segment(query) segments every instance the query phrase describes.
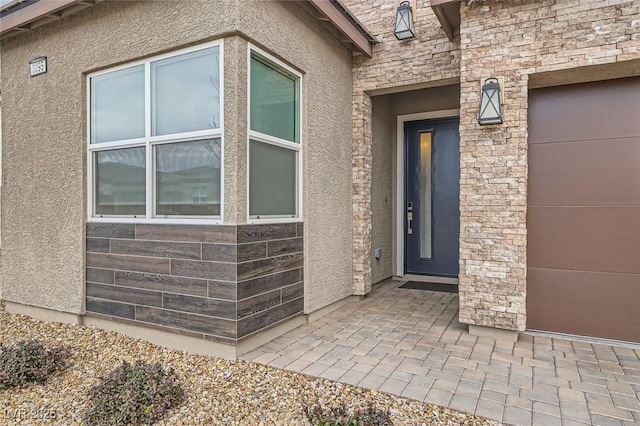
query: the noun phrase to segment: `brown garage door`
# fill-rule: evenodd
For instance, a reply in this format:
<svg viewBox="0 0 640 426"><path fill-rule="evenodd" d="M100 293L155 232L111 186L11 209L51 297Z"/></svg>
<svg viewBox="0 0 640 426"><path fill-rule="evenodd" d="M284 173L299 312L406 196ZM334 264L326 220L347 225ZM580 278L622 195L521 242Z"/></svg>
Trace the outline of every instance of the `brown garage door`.
<svg viewBox="0 0 640 426"><path fill-rule="evenodd" d="M640 342L640 77L532 90L530 94L529 115L529 168L527 225L528 233L527 328L629 341Z"/></svg>

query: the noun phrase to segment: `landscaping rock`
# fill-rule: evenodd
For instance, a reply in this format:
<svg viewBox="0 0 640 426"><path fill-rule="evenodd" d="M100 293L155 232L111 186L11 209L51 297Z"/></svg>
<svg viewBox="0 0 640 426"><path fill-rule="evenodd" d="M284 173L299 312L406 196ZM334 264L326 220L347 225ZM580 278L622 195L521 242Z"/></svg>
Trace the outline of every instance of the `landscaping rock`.
<svg viewBox="0 0 640 426"><path fill-rule="evenodd" d="M22 315L15 315L0 311L0 343L10 345L26 338L42 340L51 346L64 345L72 349L67 370L53 375L45 384L0 391L0 425L71 425L82 424L82 415L88 409L88 392L102 377L125 361L132 363L139 359L152 363L160 362L164 367L173 367L181 381L186 395L184 404L170 411L158 425L309 425L301 410L304 404L312 405L319 401L324 405L344 404L350 409L366 407L370 401L379 408L391 410L392 418L396 425L495 425L495 422L433 405L339 383L242 361L232 361L161 348L145 341L91 327L41 322Z"/></svg>

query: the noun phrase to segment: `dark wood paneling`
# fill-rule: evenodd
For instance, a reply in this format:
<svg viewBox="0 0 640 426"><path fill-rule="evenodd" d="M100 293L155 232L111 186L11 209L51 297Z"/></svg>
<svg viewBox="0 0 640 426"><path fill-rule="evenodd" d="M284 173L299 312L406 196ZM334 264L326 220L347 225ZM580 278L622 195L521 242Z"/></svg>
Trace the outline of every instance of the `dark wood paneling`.
<svg viewBox="0 0 640 426"><path fill-rule="evenodd" d="M627 273L640 273L640 207L529 207L528 212L528 266L540 268Z"/></svg>
<svg viewBox="0 0 640 426"><path fill-rule="evenodd" d="M547 144L534 144L529 147L529 173L528 200L529 206L606 206L610 205L621 206L640 206L640 136L634 138L602 140L594 140L579 142ZM640 118L640 105L638 114Z"/></svg>
<svg viewBox="0 0 640 426"><path fill-rule="evenodd" d="M253 225L239 225L237 229L237 240L238 244L250 242L255 242L276 239L291 238L296 237L297 223L287 223L285 224L275 224Z"/></svg>
<svg viewBox="0 0 640 426"><path fill-rule="evenodd" d="M528 116L529 122L528 140L532 144L565 141L633 137L640 135L640 122L637 118L640 114L640 77L630 78L583 84L537 89L530 92Z"/></svg>
<svg viewBox="0 0 640 426"><path fill-rule="evenodd" d="M237 261L242 262L260 259L266 258L266 242L261 242L257 243L241 244L237 246Z"/></svg>
<svg viewBox="0 0 640 426"><path fill-rule="evenodd" d="M303 267L303 257L302 253L296 253L298 254L287 255L238 264L238 281L250 279L291 269Z"/></svg>
<svg viewBox="0 0 640 426"><path fill-rule="evenodd" d="M247 317L238 321L238 338L244 337L261 329L271 326L276 323L292 316L303 312L304 306L303 297L284 304L279 305L266 311Z"/></svg>
<svg viewBox="0 0 640 426"><path fill-rule="evenodd" d="M163 296L163 308L168 309L221 318L232 319L236 319L236 301L227 301L207 298L165 293Z"/></svg>
<svg viewBox="0 0 640 426"><path fill-rule="evenodd" d="M91 282L97 283L114 284L114 271L109 269L86 268L86 281Z"/></svg>
<svg viewBox="0 0 640 426"><path fill-rule="evenodd" d="M116 240L114 239L111 243L111 253L133 255L159 257L183 259L201 259L201 244L197 243L187 243L171 242L151 241L129 240L122 239Z"/></svg>
<svg viewBox="0 0 640 426"><path fill-rule="evenodd" d="M235 243L236 239L236 226L212 225L172 225L166 224L162 225L144 224L138 224L135 229L136 239L172 241L195 242L224 243Z"/></svg>
<svg viewBox="0 0 640 426"><path fill-rule="evenodd" d="M202 244L202 260L214 261L221 262L236 262L237 257L236 252L236 245L226 244Z"/></svg>
<svg viewBox="0 0 640 426"><path fill-rule="evenodd" d="M87 223L87 237L116 238L134 238L135 234L135 224L103 223Z"/></svg>
<svg viewBox="0 0 640 426"><path fill-rule="evenodd" d="M302 274L302 223L230 226L186 225L156 225L88 224L86 246L87 314L117 318L121 321L230 344L236 343L238 313L243 317L244 336L301 313L304 308ZM239 272L241 282L236 284Z"/></svg>
<svg viewBox="0 0 640 426"><path fill-rule="evenodd" d="M303 237L304 235L304 223L300 222L296 224L297 228L297 233L295 234L299 237Z"/></svg>
<svg viewBox="0 0 640 426"><path fill-rule="evenodd" d="M279 273L237 283L237 293L238 301L255 295L300 282L301 281L300 272L300 268Z"/></svg>
<svg viewBox="0 0 640 426"><path fill-rule="evenodd" d="M301 282L281 289L282 297L282 304L287 302L304 296L304 283Z"/></svg>
<svg viewBox="0 0 640 426"><path fill-rule="evenodd" d="M275 290L270 292L239 301L237 305L237 318L240 319L260 312L281 304L281 294L280 290Z"/></svg>
<svg viewBox="0 0 640 426"><path fill-rule="evenodd" d="M86 288L87 296L101 299L149 306L162 307L162 293L158 292L121 287L110 285L87 283Z"/></svg>
<svg viewBox="0 0 640 426"><path fill-rule="evenodd" d="M201 261L181 260L171 259L171 274L173 275L189 277L202 278L213 280L228 281L236 281L236 264L232 263L207 262Z"/></svg>
<svg viewBox="0 0 640 426"><path fill-rule="evenodd" d="M86 238L86 252L92 252L109 253L110 243L110 239L104 238Z"/></svg>
<svg viewBox="0 0 640 426"><path fill-rule="evenodd" d="M99 300L88 297L86 299L86 311L111 316L130 319L134 319L135 315L135 305L126 304L103 300Z"/></svg>
<svg viewBox="0 0 640 426"><path fill-rule="evenodd" d="M86 253L86 260L87 266L91 267L108 268L120 270L157 273L164 274L169 274L170 270L170 259L166 259L146 257L118 255L97 253Z"/></svg>
<svg viewBox="0 0 640 426"><path fill-rule="evenodd" d="M207 280L171 276L167 275L150 274L134 272L115 271L115 284L121 286L132 287L159 291L170 292L200 296L207 296Z"/></svg>
<svg viewBox="0 0 640 426"><path fill-rule="evenodd" d="M303 238L293 238L295 239L290 239L271 241L267 242L267 253L268 257L277 256L287 254L302 252L303 250Z"/></svg>
<svg viewBox="0 0 640 426"><path fill-rule="evenodd" d="M237 301L236 289L237 287L235 282L215 281L208 281L208 297L220 299L230 300Z"/></svg>
<svg viewBox="0 0 640 426"><path fill-rule="evenodd" d="M136 306L135 313L136 320L176 328L199 332L229 338L236 338L236 321L191 314L187 313L147 307L140 306Z"/></svg>
<svg viewBox="0 0 640 426"><path fill-rule="evenodd" d="M640 310L637 305L640 300L640 275L622 274L609 274L588 272L529 268L527 283L527 328L534 329L636 342L640 342Z"/></svg>

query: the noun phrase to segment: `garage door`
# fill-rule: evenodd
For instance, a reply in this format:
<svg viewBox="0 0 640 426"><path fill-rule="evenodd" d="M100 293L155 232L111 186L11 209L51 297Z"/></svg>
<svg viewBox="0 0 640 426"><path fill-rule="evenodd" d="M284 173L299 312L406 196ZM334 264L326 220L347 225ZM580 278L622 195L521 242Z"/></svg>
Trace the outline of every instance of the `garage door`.
<svg viewBox="0 0 640 426"><path fill-rule="evenodd" d="M640 77L532 90L530 94L529 115L529 167L527 223L528 237L527 328L612 339L640 342Z"/></svg>

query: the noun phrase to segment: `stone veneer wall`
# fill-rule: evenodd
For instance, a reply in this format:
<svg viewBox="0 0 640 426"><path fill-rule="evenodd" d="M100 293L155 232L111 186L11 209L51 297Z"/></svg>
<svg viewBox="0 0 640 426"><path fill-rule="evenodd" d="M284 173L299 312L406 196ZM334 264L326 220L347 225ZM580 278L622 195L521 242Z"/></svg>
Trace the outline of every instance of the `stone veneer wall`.
<svg viewBox="0 0 640 426"><path fill-rule="evenodd" d="M86 250L86 313L90 315L147 326L228 344L233 344L273 325L303 313L304 304L302 223L263 225L174 225L89 223L87 227Z"/></svg>
<svg viewBox="0 0 640 426"><path fill-rule="evenodd" d="M461 151L460 320L464 323L522 331L526 328L527 194L527 134L528 92L531 81L542 73L573 69L573 76L563 83L579 82L584 79L598 79L597 70L592 65L615 64L618 69L629 68L625 61L640 59L640 2L631 0L609 1L581 0L568 1L546 0L541 1L512 0L477 2L468 7L464 1L461 6ZM504 78L503 93L504 125L478 126L477 117L481 81L489 77ZM635 66L636 72L640 70L639 61Z"/></svg>
<svg viewBox="0 0 640 426"><path fill-rule="evenodd" d="M599 0L483 0L461 3L461 35L451 43L446 37L427 2L417 2L415 13L416 39L403 42L397 41L392 34L397 3L362 0L344 0L345 4L354 14L381 42L374 47L373 58L354 56L353 160L354 192L354 294L366 294L371 288L371 200L372 167L371 96L414 89L426 85L452 84L459 78L461 89L461 136L460 321L464 323L522 331L526 326L526 217L527 195L527 111L530 80L543 81L549 73L570 71L562 84L624 76L618 71L593 67L608 64L637 74L640 69L640 3L636 0L603 1ZM503 78L505 124L497 126L479 126L476 121L481 81L491 76Z"/></svg>

